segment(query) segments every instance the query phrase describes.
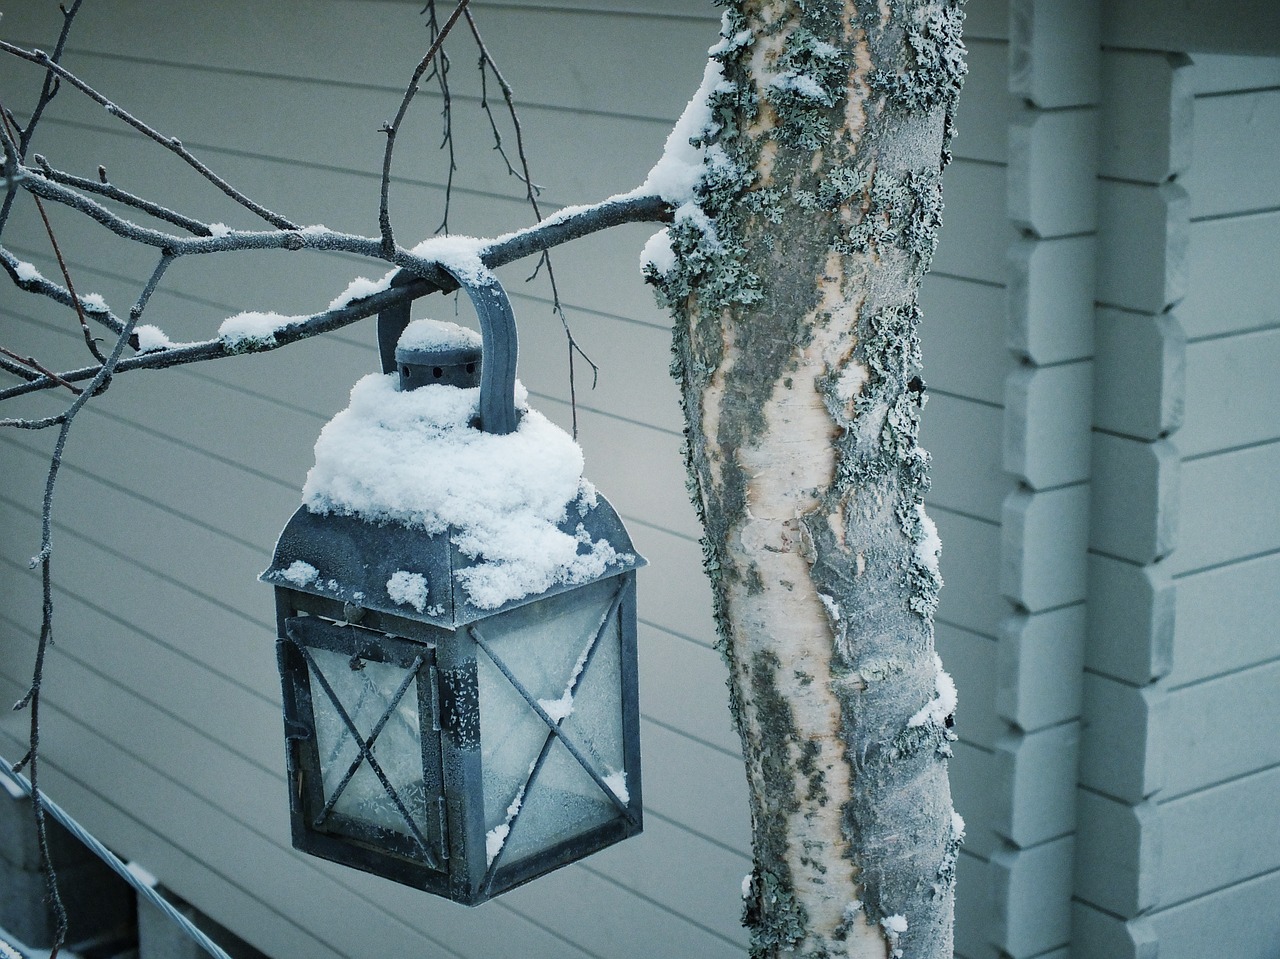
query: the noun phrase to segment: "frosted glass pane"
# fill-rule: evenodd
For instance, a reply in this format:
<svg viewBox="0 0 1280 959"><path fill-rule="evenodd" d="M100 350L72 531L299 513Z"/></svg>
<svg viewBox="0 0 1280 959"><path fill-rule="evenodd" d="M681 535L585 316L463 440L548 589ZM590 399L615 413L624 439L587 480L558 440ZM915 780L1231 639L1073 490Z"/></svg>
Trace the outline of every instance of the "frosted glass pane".
<svg viewBox="0 0 1280 959"><path fill-rule="evenodd" d="M611 579L581 587L511 611L478 625L485 639L512 672L537 699L555 700L561 696L585 643L595 634L617 589L617 579Z"/></svg>
<svg viewBox="0 0 1280 959"><path fill-rule="evenodd" d="M425 830L426 810L416 689L411 684L373 744L373 753L398 797L420 830ZM359 732L367 740L408 672L404 668L365 660L361 669L351 670L349 655L318 648L308 650ZM359 751L354 738L312 669L312 699L325 802L330 801ZM334 805L333 811L402 835L411 836L412 832L368 762L363 760Z"/></svg>
<svg viewBox="0 0 1280 959"><path fill-rule="evenodd" d="M528 778L529 768L538 755L549 732L548 727L482 651L477 654L477 674L480 700L482 765L486 831L492 829L507 820L507 810Z"/></svg>
<svg viewBox="0 0 1280 959"><path fill-rule="evenodd" d="M558 739L553 745L543 766L525 795L519 816L515 821L506 840L502 861L508 864L620 817L620 812Z"/></svg>
<svg viewBox="0 0 1280 959"><path fill-rule="evenodd" d="M593 584L516 609L479 625L479 630L496 655L553 718L559 718L578 697L565 695L583 654L599 628L617 590L616 578ZM486 830L491 830L505 823L510 817L509 809L521 791L550 731L545 723L482 650L477 652L481 724L482 761ZM615 681L611 702L616 712L618 695ZM613 659L617 660L616 639Z"/></svg>
<svg viewBox="0 0 1280 959"><path fill-rule="evenodd" d="M615 616L604 632L576 687L572 714L561 724L569 737L592 764L597 773L613 786L615 792L625 803L628 798L625 786L623 745L620 630Z"/></svg>

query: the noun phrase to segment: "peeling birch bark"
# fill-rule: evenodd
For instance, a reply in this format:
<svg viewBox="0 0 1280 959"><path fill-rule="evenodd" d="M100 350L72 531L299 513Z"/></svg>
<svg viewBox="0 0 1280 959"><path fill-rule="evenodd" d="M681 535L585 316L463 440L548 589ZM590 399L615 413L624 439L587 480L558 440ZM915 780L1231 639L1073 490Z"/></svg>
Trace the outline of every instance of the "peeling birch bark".
<svg viewBox="0 0 1280 959"><path fill-rule="evenodd" d="M705 527L704 547L750 788L754 867L744 898L753 956L951 957L954 868L963 825L952 811L945 762L950 753L952 699L933 650L932 615L938 588L934 531L923 510L928 457L915 443L925 388L919 375L917 291L935 247L950 121L964 69L958 8L952 1L741 0L730 7L716 52L726 79L712 94L704 173L694 195L705 220L679 216L670 233L674 267L648 275L676 316L673 371L680 380L686 416L690 488Z"/></svg>

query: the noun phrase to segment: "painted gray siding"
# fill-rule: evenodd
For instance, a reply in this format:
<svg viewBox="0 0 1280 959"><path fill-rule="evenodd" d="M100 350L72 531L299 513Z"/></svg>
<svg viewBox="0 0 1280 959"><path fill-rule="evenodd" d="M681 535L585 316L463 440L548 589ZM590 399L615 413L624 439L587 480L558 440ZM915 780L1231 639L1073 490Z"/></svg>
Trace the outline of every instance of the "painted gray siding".
<svg viewBox="0 0 1280 959"><path fill-rule="evenodd" d="M1113 104L1104 141L1119 144L1145 101L1144 129L1158 130L1159 155L1133 155L1123 147L1104 152L1104 191L1115 209L1105 234L1094 440L1095 474L1084 736L1080 772L1081 848L1077 863L1076 954L1119 956L1271 955L1280 936L1273 903L1280 887L1279 755L1268 732L1280 718L1275 697L1280 640L1276 627L1280 539L1274 510L1280 434L1275 255L1280 228L1274 115L1280 103L1276 58L1117 52L1106 92Z"/></svg>

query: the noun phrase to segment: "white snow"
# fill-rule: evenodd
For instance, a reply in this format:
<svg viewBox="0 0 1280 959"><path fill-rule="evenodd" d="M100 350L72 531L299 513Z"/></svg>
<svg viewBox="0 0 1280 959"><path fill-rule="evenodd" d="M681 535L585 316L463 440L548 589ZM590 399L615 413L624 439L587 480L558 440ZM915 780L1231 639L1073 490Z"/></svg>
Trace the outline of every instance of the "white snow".
<svg viewBox="0 0 1280 959"><path fill-rule="evenodd" d="M641 254L640 261L642 272L648 266L660 274L664 274L676 267L676 256L671 246L669 228L664 228L647 240ZM676 223L692 223L701 231L708 249L718 251L722 246L714 223L693 200L682 204L675 210L673 218Z"/></svg>
<svg viewBox="0 0 1280 959"><path fill-rule="evenodd" d="M897 959L903 955L902 949L898 947L898 942L901 935L908 930L908 922L906 917L900 914L896 914L881 919L880 922L890 946L890 956Z"/></svg>
<svg viewBox="0 0 1280 959"><path fill-rule="evenodd" d="M231 234L231 228L224 223L219 222L209 224L210 233L212 238L221 238Z"/></svg>
<svg viewBox="0 0 1280 959"><path fill-rule="evenodd" d="M905 916L898 914L887 917L881 920L881 924L889 935L895 938L908 930L908 922Z"/></svg>
<svg viewBox="0 0 1280 959"><path fill-rule="evenodd" d="M398 392L394 375L373 374L360 379L351 392L350 405L326 425L316 443L316 461L303 489L303 502L312 512L357 515L370 522L396 521L437 534L453 527L455 545L476 563L455 573L473 605L488 610L559 584L574 584L601 576L609 566L626 561L604 540L586 544L557 528L582 490L583 453L574 441L535 410L526 409L515 432L500 437L469 426L478 411L479 390L430 385L408 392ZM518 405L524 407L524 388L517 386Z"/></svg>
<svg viewBox="0 0 1280 959"><path fill-rule="evenodd" d="M604 782L618 799L624 803L629 803L629 793L626 787L626 775L625 771L613 771L604 777Z"/></svg>
<svg viewBox="0 0 1280 959"><path fill-rule="evenodd" d="M572 714L575 689L594 644L594 637L583 648L567 681L562 695L557 699L539 699L539 705L553 721L559 723ZM583 525L579 524L576 531L577 542L590 546L591 540Z"/></svg>
<svg viewBox="0 0 1280 959"><path fill-rule="evenodd" d="M511 804L507 807L505 820L486 833L486 846L487 864L491 864L501 850L509 834L512 822L520 810L528 783L526 781L521 787ZM532 773L532 764L529 771Z"/></svg>
<svg viewBox="0 0 1280 959"><path fill-rule="evenodd" d="M573 691L567 688L560 698L554 700L544 699L537 700L540 706L554 722L559 723L573 713Z"/></svg>
<svg viewBox="0 0 1280 959"><path fill-rule="evenodd" d="M668 228L663 228L648 239L641 252L640 261L642 272L651 267L657 274L664 275L674 269L676 265L676 258L670 243L670 233Z"/></svg>
<svg viewBox="0 0 1280 959"><path fill-rule="evenodd" d="M87 312L96 313L103 313L108 312L108 306L103 296L97 293L90 293L80 297L80 301L83 309Z"/></svg>
<svg viewBox="0 0 1280 959"><path fill-rule="evenodd" d="M412 248L411 253L425 260L440 263L465 282L479 283L485 270L479 256L489 244L497 241L467 236L447 235L429 238ZM389 271L377 280L359 276L352 280L344 290L328 304L327 310L340 309L356 301L390 289L392 279L401 271L397 268ZM569 211L561 210L559 216Z"/></svg>
<svg viewBox="0 0 1280 959"><path fill-rule="evenodd" d="M366 298L374 294L389 289L392 279L400 270L395 269L388 272L378 280L373 280L366 277L358 277L352 280L344 290L328 304L327 310L334 310L342 308L355 301Z"/></svg>
<svg viewBox="0 0 1280 959"><path fill-rule="evenodd" d="M740 47L750 44L753 40L753 33L749 30L743 30L731 37L722 36L721 40L706 51L710 57L718 57Z"/></svg>
<svg viewBox="0 0 1280 959"><path fill-rule="evenodd" d="M299 587L305 587L315 581L319 576L318 570L310 564L301 560L296 560L281 574L285 579Z"/></svg>
<svg viewBox="0 0 1280 959"><path fill-rule="evenodd" d="M943 668L941 658L935 652L934 657L936 667L935 686L936 695L931 701L914 714L908 722L909 729L929 724L943 725L947 717L953 714L957 706L958 698L956 687L952 678Z"/></svg>
<svg viewBox="0 0 1280 959"><path fill-rule="evenodd" d="M510 831L510 826L508 822L503 822L486 833L486 854L487 864L491 864L501 850Z"/></svg>
<svg viewBox="0 0 1280 959"><path fill-rule="evenodd" d="M448 269L464 283L480 283L487 272L480 259L480 255L492 240L460 235L445 235L428 238L412 248L411 253L425 260L441 264Z"/></svg>
<svg viewBox="0 0 1280 959"><path fill-rule="evenodd" d="M704 133L712 123L709 96L724 80L722 64L717 60L708 59L701 83L668 136L661 158L649 172L643 184L636 192L643 194L655 194L676 206L693 201L695 187L702 175L703 163L703 148L693 146L690 140Z"/></svg>
<svg viewBox="0 0 1280 959"><path fill-rule="evenodd" d="M481 347L482 339L480 333L452 322L421 319L410 322L400 337L397 345L403 349L433 351L454 350Z"/></svg>
<svg viewBox="0 0 1280 959"><path fill-rule="evenodd" d="M829 94L810 76L793 71L789 71L771 78L769 85L773 88L783 91L794 93L804 98L826 103L830 100Z"/></svg>
<svg viewBox="0 0 1280 959"><path fill-rule="evenodd" d="M940 576L939 562L942 545L936 525L927 514L923 504L918 504L916 508L921 525L924 531L924 536L916 543L916 558L918 563L926 568L935 576Z"/></svg>
<svg viewBox="0 0 1280 959"><path fill-rule="evenodd" d="M744 900L749 897L753 875L753 873L748 873L743 876L741 887L741 896Z"/></svg>
<svg viewBox="0 0 1280 959"><path fill-rule="evenodd" d="M219 337L225 345L232 348L251 343L270 344L274 342L274 334L288 327L305 321L307 317L297 316L288 316L272 312L259 312L247 311L235 315L223 321L218 330Z"/></svg>
<svg viewBox="0 0 1280 959"><path fill-rule="evenodd" d="M42 275L33 264L25 261L17 261L15 271L19 280L25 282L35 281L43 279Z"/></svg>
<svg viewBox="0 0 1280 959"><path fill-rule="evenodd" d="M423 574L397 570L385 584L389 598L397 604L411 606L420 613L424 611L427 602L429 590L427 578Z"/></svg>
<svg viewBox="0 0 1280 959"><path fill-rule="evenodd" d="M145 324L135 328L135 333L139 342L138 353L147 353L172 348L174 344L161 329L153 325Z"/></svg>
<svg viewBox="0 0 1280 959"><path fill-rule="evenodd" d="M953 837L958 840L963 839L965 835L965 821L959 813L953 810L951 816L951 829Z"/></svg>

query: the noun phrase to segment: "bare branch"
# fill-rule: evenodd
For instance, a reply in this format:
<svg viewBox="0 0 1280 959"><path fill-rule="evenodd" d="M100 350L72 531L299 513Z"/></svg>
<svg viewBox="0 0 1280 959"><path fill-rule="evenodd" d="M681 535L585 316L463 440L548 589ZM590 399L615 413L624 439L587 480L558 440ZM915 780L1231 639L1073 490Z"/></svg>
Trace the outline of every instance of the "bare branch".
<svg viewBox="0 0 1280 959"><path fill-rule="evenodd" d="M75 291L74 285L51 224L40 198L32 196L42 221L71 298L82 332L86 345L90 352L100 363L105 361L105 357L98 348L95 340L88 326L80 300ZM9 118L5 117L3 121L8 133Z"/></svg>
<svg viewBox="0 0 1280 959"><path fill-rule="evenodd" d="M525 184L527 197L532 205L536 216L542 218L535 198L541 188L533 183L524 147L522 126L514 102L514 91L505 79L488 49L479 31L478 25L468 9L464 14L480 53L482 92L481 104L489 120L498 151L506 164L509 173ZM502 138L487 98L486 72L491 72L499 85L515 132L518 158L521 166L520 172L514 169L502 143Z"/></svg>
<svg viewBox="0 0 1280 959"><path fill-rule="evenodd" d="M52 168L43 155L37 154L33 158L44 176L53 181L86 193L96 194L138 210L158 219L172 224L199 236L212 236L212 229L205 223L118 188L105 179L105 168L100 168L101 177L97 180L79 177Z"/></svg>
<svg viewBox="0 0 1280 959"><path fill-rule="evenodd" d="M178 156L230 198L277 228L283 230L297 229L297 225L260 205L230 185L185 148L179 139L163 135L108 99L94 88L63 67L42 50L28 50L0 40L0 51L44 67L101 105L111 114Z"/></svg>
<svg viewBox="0 0 1280 959"><path fill-rule="evenodd" d="M456 288L454 282L431 262L399 249L392 261L417 279L336 309L316 313L276 332L270 342L255 343L251 348L233 348L218 339L150 352L119 361L114 367L115 373L141 369L158 369L218 359L247 352L266 352L327 332L340 329L401 302ZM673 211L667 202L654 194L616 196L595 205L562 210L532 227L498 237L484 247L479 258L492 269L576 239L629 222L670 222ZM0 401L50 388L57 385L45 377L0 391ZM79 382L97 375L99 366L60 373L68 382ZM379 240L352 237L364 245L364 249L350 251L380 258ZM222 244L235 237L234 233L223 239L193 241L205 244ZM252 236L275 237L276 233L252 234Z"/></svg>
<svg viewBox="0 0 1280 959"><path fill-rule="evenodd" d="M447 50L441 47L424 79L436 81L442 101L440 114L442 125L440 149L447 151L448 161L446 165L444 205L440 222L433 232L437 234L449 232L449 220L452 202L454 180L457 169L456 147L453 132L453 102L449 82L449 74L451 63ZM427 15L429 32L433 42L440 32L440 25L437 17L436 0L428 0L422 12Z"/></svg>
<svg viewBox="0 0 1280 959"><path fill-rule="evenodd" d="M449 32L465 10L469 0L460 0L458 5L442 27L425 55L413 73L395 119L382 130L387 136L383 165L380 195L379 221L384 255L389 258L396 247L389 214L389 187L393 154L396 136L413 98L418 91L418 84L436 56Z"/></svg>
<svg viewBox="0 0 1280 959"><path fill-rule="evenodd" d="M31 139L47 106L57 94L60 85L55 74L47 70L40 95L25 127L22 131L13 161L15 166L25 160ZM60 61L75 18L83 0L75 0L70 8L62 7L63 17L63 25L52 56L54 62ZM15 195L10 188L0 206L0 232L4 227L10 214ZM6 155L9 148L6 143Z"/></svg>
<svg viewBox="0 0 1280 959"><path fill-rule="evenodd" d="M27 292L45 297L63 305L75 308L77 304L85 313L117 335L124 329L124 323L107 309L97 304L90 304L83 298L73 298L69 290L52 282L41 276L24 276L20 269L23 264L8 250L0 246L0 266L9 274L15 285Z"/></svg>
<svg viewBox="0 0 1280 959"><path fill-rule="evenodd" d="M4 364L5 368L29 380L36 378L41 375L51 378L58 385L63 386L78 396L81 390L41 364L32 357L24 357L0 345L0 355L13 362ZM0 421L10 425L17 425L17 421Z"/></svg>
<svg viewBox="0 0 1280 959"><path fill-rule="evenodd" d="M514 99L514 91L503 75L487 47L471 12L467 10L464 15L480 53L482 96L481 104L489 121L495 140L496 148L506 164L508 171L524 184L528 201L537 219L541 220L542 216L537 197L541 189L533 182L524 144L523 131ZM560 320L565 334L568 353L568 363L572 434L575 439L578 435L575 358L580 357L592 368L592 389L598 382L599 367L576 341L561 301L549 251L544 250L533 275L545 265L552 294L553 311ZM491 71L499 86L514 130L520 171L514 169L503 145L501 134L487 97L486 73Z"/></svg>

